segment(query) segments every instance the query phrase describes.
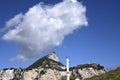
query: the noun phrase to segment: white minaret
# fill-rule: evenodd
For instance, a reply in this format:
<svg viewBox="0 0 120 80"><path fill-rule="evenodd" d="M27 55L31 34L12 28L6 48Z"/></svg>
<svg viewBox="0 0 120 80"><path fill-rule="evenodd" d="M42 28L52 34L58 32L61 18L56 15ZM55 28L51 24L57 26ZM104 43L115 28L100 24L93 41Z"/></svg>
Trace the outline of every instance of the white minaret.
<svg viewBox="0 0 120 80"><path fill-rule="evenodd" d="M69 59L70 58L66 57L66 63L67 71L66 72L67 80L70 80L70 76L69 69Z"/></svg>

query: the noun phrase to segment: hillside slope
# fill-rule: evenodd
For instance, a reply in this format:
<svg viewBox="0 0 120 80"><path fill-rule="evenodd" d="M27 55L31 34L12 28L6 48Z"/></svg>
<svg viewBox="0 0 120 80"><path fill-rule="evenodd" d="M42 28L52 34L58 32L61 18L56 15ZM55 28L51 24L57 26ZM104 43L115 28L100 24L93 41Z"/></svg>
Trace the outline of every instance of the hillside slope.
<svg viewBox="0 0 120 80"><path fill-rule="evenodd" d="M118 69L112 70L110 71L105 73L98 76L95 76L91 78L85 80L120 80L120 67L116 68Z"/></svg>

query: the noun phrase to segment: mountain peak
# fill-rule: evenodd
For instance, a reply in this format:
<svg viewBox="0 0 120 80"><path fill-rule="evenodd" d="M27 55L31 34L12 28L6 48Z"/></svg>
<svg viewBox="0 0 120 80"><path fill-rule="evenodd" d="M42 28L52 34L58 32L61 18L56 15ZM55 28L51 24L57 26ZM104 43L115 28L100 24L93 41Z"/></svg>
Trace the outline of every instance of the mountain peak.
<svg viewBox="0 0 120 80"><path fill-rule="evenodd" d="M53 52L47 56L48 58L53 60L59 62L58 56L57 56L56 52Z"/></svg>
<svg viewBox="0 0 120 80"><path fill-rule="evenodd" d="M37 67L49 68L62 69L66 67L61 63L59 62L57 54L54 52L50 53L52 54L48 54L48 55L43 57L35 62L30 66L26 69L28 69L39 68Z"/></svg>

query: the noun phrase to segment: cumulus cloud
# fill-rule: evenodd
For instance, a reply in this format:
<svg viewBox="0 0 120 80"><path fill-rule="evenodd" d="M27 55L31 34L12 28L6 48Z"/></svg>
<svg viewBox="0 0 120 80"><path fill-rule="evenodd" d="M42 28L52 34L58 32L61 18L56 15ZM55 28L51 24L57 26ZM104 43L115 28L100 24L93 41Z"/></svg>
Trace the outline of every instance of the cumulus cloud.
<svg viewBox="0 0 120 80"><path fill-rule="evenodd" d="M13 17L13 18L6 22L6 25L7 31L3 36L2 38L5 40L12 41L16 42L20 51L20 53L12 60L28 60L33 58L56 46L59 46L62 42L66 35L70 34L71 33L82 26L87 26L88 22L87 23L86 12L86 8L79 2L75 0L70 0L72 1L67 0L63 0L65 1L58 3L54 5L48 5L40 4L42 3L37 4L31 8L24 14L21 13Z"/></svg>

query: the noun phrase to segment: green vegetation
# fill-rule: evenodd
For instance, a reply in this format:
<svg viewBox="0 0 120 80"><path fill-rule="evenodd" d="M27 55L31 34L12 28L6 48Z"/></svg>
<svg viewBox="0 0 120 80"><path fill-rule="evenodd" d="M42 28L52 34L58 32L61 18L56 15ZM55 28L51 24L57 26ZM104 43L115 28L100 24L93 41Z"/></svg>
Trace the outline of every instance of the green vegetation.
<svg viewBox="0 0 120 80"><path fill-rule="evenodd" d="M93 63L91 64L82 64L75 67L70 68L70 70L75 69L80 69L87 68L91 67L98 70L103 69L105 68L99 64Z"/></svg>
<svg viewBox="0 0 120 80"><path fill-rule="evenodd" d="M76 76L72 75L70 76L70 80L75 80L76 78ZM66 80L66 76L64 76L63 75L62 80Z"/></svg>
<svg viewBox="0 0 120 80"><path fill-rule="evenodd" d="M102 75L91 77L93 78L85 79L88 80L120 80L120 67L116 68L118 69L112 70L111 71L104 73L106 74L100 74Z"/></svg>
<svg viewBox="0 0 120 80"><path fill-rule="evenodd" d="M11 80L21 80L18 78L14 78Z"/></svg>

